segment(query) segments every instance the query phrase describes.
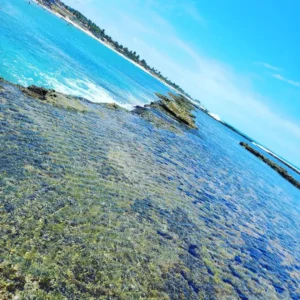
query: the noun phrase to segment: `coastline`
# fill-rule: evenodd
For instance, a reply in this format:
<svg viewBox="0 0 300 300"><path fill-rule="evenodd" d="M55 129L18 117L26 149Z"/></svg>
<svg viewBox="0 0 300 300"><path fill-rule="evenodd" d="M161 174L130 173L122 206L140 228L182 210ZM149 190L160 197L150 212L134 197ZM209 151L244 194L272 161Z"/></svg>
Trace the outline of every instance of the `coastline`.
<svg viewBox="0 0 300 300"><path fill-rule="evenodd" d="M185 95L181 92L176 89L165 82L158 77L154 75L139 64L130 59L118 51L116 50L107 43L96 37L89 31L83 28L74 22L70 19L63 16L50 9L42 4L36 0L32 0L33 2L54 15L57 17L62 19L76 28L89 36L97 41L117 54L131 63L151 76L172 90L181 95L185 97L194 103L193 99L190 98Z"/></svg>

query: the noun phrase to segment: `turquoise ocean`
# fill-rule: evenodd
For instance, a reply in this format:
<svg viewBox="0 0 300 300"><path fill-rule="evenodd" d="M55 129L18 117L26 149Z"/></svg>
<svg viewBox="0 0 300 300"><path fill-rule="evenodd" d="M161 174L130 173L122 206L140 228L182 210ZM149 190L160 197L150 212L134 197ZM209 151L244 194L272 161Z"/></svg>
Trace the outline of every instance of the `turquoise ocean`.
<svg viewBox="0 0 300 300"><path fill-rule="evenodd" d="M34 84L69 94L84 97L94 102L115 102L126 107L139 104L144 104L155 100L154 92L167 93L170 89L153 77L85 33L70 25L64 20L43 9L33 2L29 5L27 1L21 0L0 0L0 19L1 23L0 30L1 39L0 46L0 76L12 82L26 86Z"/></svg>

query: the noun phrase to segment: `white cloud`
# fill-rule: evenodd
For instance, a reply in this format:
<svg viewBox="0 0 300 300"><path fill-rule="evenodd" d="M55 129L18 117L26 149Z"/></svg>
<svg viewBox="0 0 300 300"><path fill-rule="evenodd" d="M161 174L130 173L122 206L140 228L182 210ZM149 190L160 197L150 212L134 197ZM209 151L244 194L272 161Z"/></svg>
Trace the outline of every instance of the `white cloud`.
<svg viewBox="0 0 300 300"><path fill-rule="evenodd" d="M160 13L160 15L164 15L166 13L170 13L172 14L180 17L184 15L189 17L189 19L194 21L202 25L206 26L208 24L207 23L206 19L202 16L197 7L197 3L196 1L186 0L187 1L181 0L178 1L174 0L166 0L162 1L148 0L147 3L148 4L147 8L152 10L153 11L154 10Z"/></svg>
<svg viewBox="0 0 300 300"><path fill-rule="evenodd" d="M281 81L285 82L291 85L298 87L300 87L300 82L289 79L285 77L278 73L273 73L272 76L277 79ZM278 72L282 70L279 68L264 62L257 62L254 64L258 65L263 66L263 67L272 71Z"/></svg>
<svg viewBox="0 0 300 300"><path fill-rule="evenodd" d="M78 5L89 5L90 4L92 0L74 0L74 3Z"/></svg>
<svg viewBox="0 0 300 300"><path fill-rule="evenodd" d="M300 82L299 82L292 80L286 78L279 74L273 74L273 77L277 79L287 83L294 86L300 87Z"/></svg>
<svg viewBox="0 0 300 300"><path fill-rule="evenodd" d="M268 69L274 71L278 71L276 72L280 71L280 68L277 67L264 62L257 62L254 64L262 66Z"/></svg>
<svg viewBox="0 0 300 300"><path fill-rule="evenodd" d="M206 25L207 23L205 19L199 12L199 11L196 6L194 1L193 3L192 1L190 2L184 3L184 6L183 4L182 8L187 15L199 23L203 24L201 25Z"/></svg>

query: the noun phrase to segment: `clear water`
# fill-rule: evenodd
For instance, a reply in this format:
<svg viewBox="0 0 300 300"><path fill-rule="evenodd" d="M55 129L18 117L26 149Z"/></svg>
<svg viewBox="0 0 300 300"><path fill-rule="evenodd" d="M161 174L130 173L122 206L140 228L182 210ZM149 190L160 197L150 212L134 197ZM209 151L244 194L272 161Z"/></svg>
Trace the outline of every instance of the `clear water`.
<svg viewBox="0 0 300 300"><path fill-rule="evenodd" d="M10 81L26 86L33 84L55 89L61 92L84 97L95 102L116 102L129 107L133 104L149 103L155 99L154 92L164 93L169 91L168 87L89 36L72 26L68 26L65 21L44 10L36 4L29 5L27 1L21 0L0 0L0 18L1 22L0 31L0 76Z"/></svg>
<svg viewBox="0 0 300 300"><path fill-rule="evenodd" d="M300 299L300 191L239 145L240 136L201 112L197 112L198 131L184 130L179 134L157 128L142 118L127 112L103 109L99 105L87 104L98 113L77 113L49 105L26 96L12 86L0 82L0 267L3 260L5 268L0 269L0 280L12 284L12 280L6 276L16 264L21 271L19 279L28 277L37 282L44 278L54 278L40 287L43 297L35 297L36 285L24 285L24 281L14 283L17 289L25 287L20 292L34 299L46 299L46 293L58 293L69 299L106 299L93 294L94 290L105 293L105 288L119 299L203 299L268 299ZM78 285L74 287L72 280L65 277L66 269L75 274Z"/></svg>

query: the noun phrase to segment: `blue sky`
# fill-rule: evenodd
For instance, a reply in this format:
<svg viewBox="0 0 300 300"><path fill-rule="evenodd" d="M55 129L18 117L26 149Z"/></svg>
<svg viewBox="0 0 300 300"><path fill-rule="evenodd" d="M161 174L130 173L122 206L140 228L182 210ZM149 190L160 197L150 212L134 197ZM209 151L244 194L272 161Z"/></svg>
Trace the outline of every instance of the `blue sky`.
<svg viewBox="0 0 300 300"><path fill-rule="evenodd" d="M115 39L130 49L137 51L146 61L181 86L195 98L199 100L211 111L288 160L300 167L300 36L298 32L300 25L299 13L300 9L300 1L258 0L247 1L233 0L221 1L163 0L65 0L65 3L81 11L101 27Z"/></svg>

